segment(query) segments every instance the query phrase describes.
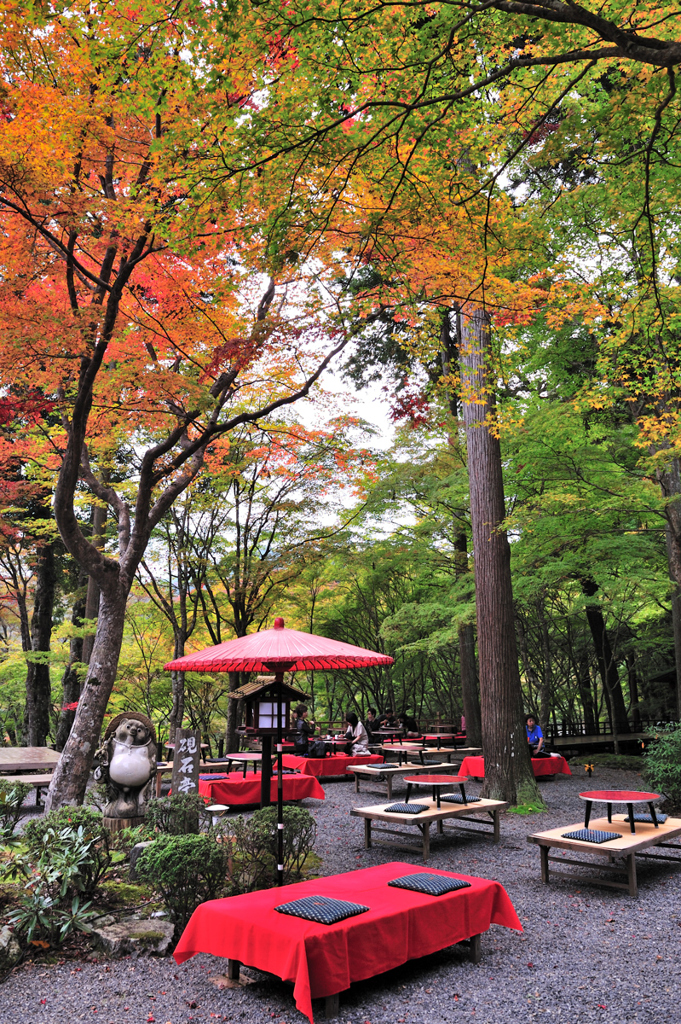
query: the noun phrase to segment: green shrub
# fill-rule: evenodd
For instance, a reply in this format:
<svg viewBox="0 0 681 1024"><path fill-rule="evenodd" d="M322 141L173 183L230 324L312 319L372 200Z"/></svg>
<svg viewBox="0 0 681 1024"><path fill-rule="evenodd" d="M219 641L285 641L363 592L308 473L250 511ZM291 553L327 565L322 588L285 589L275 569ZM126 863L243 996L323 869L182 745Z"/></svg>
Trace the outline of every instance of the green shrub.
<svg viewBox="0 0 681 1024"><path fill-rule="evenodd" d="M257 810L247 822L240 817L226 825L224 831L225 839L230 843L233 854L231 866L231 891L236 894L274 886L277 880L277 809L273 806ZM309 811L302 807L286 806L283 813L284 827L284 847L283 860L285 885L301 879L305 861L313 850L317 829L316 823Z"/></svg>
<svg viewBox="0 0 681 1024"><path fill-rule="evenodd" d="M681 808L681 723L673 723L659 728L656 739L643 754L644 775L648 784L655 790L664 794L674 808Z"/></svg>
<svg viewBox="0 0 681 1024"><path fill-rule="evenodd" d="M35 819L27 823L23 831L22 838L27 847L27 858L29 862L39 864L64 857L75 835L82 833L83 844L87 844L87 855L80 860L78 877L73 882L73 889L88 896L92 896L100 880L111 864L110 832L103 824L103 815L87 807L72 807L66 806L50 812L39 819Z"/></svg>
<svg viewBox="0 0 681 1024"><path fill-rule="evenodd" d="M152 800L148 806L145 824L149 830L171 835L198 834L201 815L205 814L206 804L203 798L197 794L179 794L161 799Z"/></svg>
<svg viewBox="0 0 681 1024"><path fill-rule="evenodd" d="M13 859L5 872L27 880L18 907L8 918L18 937L28 943L35 940L47 941L49 945L60 945L67 936L76 929L87 932L91 930L89 922L94 913L89 910L90 902L82 902L83 894L93 893L105 862L95 834L91 830L88 834L83 826L70 824L57 830L52 824L41 831L27 851Z"/></svg>
<svg viewBox="0 0 681 1024"><path fill-rule="evenodd" d="M151 884L162 896L170 917L176 926L176 935L185 926L196 907L204 901L217 898L222 895L227 885L228 858L229 853L227 844L218 841L213 834L203 835L190 834L180 835L160 834L148 848L143 851L137 862L136 870L139 878Z"/></svg>
<svg viewBox="0 0 681 1024"><path fill-rule="evenodd" d="M22 813L22 806L32 787L26 783L14 782L10 778L0 780L0 845L7 845L15 840L15 830Z"/></svg>

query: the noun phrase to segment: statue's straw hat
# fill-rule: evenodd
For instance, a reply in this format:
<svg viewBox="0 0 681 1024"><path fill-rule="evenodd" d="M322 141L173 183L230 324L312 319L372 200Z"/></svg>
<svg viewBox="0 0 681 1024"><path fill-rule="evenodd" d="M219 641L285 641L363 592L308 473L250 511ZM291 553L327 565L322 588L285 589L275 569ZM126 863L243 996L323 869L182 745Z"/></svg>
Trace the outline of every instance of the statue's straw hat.
<svg viewBox="0 0 681 1024"><path fill-rule="evenodd" d="M133 712L126 712L118 715L111 720L105 732L104 739L106 741L112 736L121 722L125 720L134 720L144 724L149 731L154 744L157 744L156 732L153 723L149 717L141 713Z"/></svg>

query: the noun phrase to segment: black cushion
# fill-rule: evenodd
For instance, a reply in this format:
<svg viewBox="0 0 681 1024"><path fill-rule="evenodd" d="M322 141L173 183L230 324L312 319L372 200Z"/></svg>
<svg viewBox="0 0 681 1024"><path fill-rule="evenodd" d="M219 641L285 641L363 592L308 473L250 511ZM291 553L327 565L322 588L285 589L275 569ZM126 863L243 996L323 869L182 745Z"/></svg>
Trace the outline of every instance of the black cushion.
<svg viewBox="0 0 681 1024"><path fill-rule="evenodd" d="M217 781L224 780L229 778L228 774L224 773L212 773L210 774L199 775L199 780L204 781Z"/></svg>
<svg viewBox="0 0 681 1024"><path fill-rule="evenodd" d="M444 801L461 804L468 804L478 802L482 799L478 796L471 796L467 794L466 802L464 801L462 795L453 793L441 796L441 801Z"/></svg>
<svg viewBox="0 0 681 1024"><path fill-rule="evenodd" d="M371 909L366 906L342 900L316 895L312 895L274 907L277 912L324 924L332 924L353 916L361 914Z"/></svg>
<svg viewBox="0 0 681 1024"><path fill-rule="evenodd" d="M441 895L472 886L469 882L449 877L424 872L399 877L388 882L390 886L416 891L435 896Z"/></svg>
<svg viewBox="0 0 681 1024"><path fill-rule="evenodd" d="M589 829L580 829L574 831L562 834L563 838L579 840L595 844L600 844L622 838L620 833Z"/></svg>
<svg viewBox="0 0 681 1024"><path fill-rule="evenodd" d="M634 823L653 823L652 815L649 813L634 813ZM661 824L667 820L668 815L656 811L657 822ZM629 822L629 816L627 815L624 819L625 822Z"/></svg>
<svg viewBox="0 0 681 1024"><path fill-rule="evenodd" d="M429 805L409 803L395 803L384 808L385 811L399 813L416 814L429 809Z"/></svg>

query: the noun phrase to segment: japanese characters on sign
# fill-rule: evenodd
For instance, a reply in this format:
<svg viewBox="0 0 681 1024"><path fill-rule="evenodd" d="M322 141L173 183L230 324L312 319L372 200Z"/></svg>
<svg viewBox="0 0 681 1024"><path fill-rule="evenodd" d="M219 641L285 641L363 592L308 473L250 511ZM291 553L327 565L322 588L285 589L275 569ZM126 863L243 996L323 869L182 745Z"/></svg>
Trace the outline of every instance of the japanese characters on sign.
<svg viewBox="0 0 681 1024"><path fill-rule="evenodd" d="M200 732L196 730L183 730L176 730L175 737L175 746L172 776L172 794L191 793L198 793L198 789L200 758Z"/></svg>

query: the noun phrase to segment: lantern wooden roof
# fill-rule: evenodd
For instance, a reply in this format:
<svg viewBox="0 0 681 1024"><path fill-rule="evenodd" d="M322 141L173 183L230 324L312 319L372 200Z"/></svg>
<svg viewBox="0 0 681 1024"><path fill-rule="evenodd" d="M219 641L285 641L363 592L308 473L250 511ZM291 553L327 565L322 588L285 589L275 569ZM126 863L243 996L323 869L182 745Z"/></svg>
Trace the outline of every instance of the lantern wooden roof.
<svg viewBox="0 0 681 1024"><path fill-rule="evenodd" d="M291 701L308 699L307 695L302 691L282 682L277 684L273 676L265 682L260 678L241 687L236 690L230 692L228 696L233 699L241 699L252 700L259 696L273 693Z"/></svg>

